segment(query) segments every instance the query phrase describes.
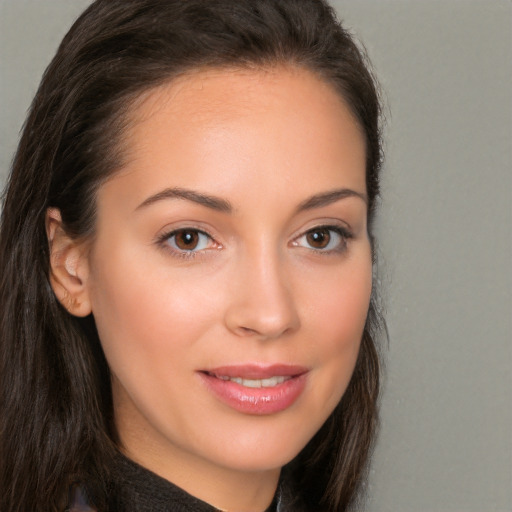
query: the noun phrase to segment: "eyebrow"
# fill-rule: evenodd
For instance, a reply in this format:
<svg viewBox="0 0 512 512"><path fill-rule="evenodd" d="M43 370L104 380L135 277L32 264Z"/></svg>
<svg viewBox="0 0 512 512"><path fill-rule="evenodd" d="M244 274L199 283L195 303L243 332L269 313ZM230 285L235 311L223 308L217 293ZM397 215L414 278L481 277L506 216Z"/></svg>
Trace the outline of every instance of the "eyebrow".
<svg viewBox="0 0 512 512"><path fill-rule="evenodd" d="M304 201L298 206L297 211L298 212L324 207L343 199L350 197L357 197L363 200L368 205L368 199L366 194L350 189L344 188L339 189L317 194Z"/></svg>
<svg viewBox="0 0 512 512"><path fill-rule="evenodd" d="M162 200L173 199L183 199L194 202L214 210L226 213L231 213L233 208L230 202L224 199L184 188L167 188L149 197L137 206L136 210L149 206Z"/></svg>
<svg viewBox="0 0 512 512"><path fill-rule="evenodd" d="M211 209L225 213L232 213L234 209L230 202L222 198L206 194L186 188L167 188L149 197L136 207L136 211L163 200L174 199L182 199L194 202ZM348 197L357 197L363 200L367 204L368 200L366 195L351 189L343 188L314 195L299 204L296 211L300 212L323 207Z"/></svg>

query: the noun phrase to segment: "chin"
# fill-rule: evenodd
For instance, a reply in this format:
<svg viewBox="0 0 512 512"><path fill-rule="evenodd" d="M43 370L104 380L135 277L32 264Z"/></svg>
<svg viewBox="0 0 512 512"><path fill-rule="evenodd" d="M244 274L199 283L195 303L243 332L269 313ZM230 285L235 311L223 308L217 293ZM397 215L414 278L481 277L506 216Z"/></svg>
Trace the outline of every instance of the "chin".
<svg viewBox="0 0 512 512"><path fill-rule="evenodd" d="M212 453L212 458L217 464L243 472L254 472L267 471L281 468L293 460L304 448L323 424L316 424L302 430L297 428L297 422L273 429L267 425L257 429L251 429L243 433L231 431L223 440L219 439L215 447L216 453ZM254 418L258 421L263 418Z"/></svg>

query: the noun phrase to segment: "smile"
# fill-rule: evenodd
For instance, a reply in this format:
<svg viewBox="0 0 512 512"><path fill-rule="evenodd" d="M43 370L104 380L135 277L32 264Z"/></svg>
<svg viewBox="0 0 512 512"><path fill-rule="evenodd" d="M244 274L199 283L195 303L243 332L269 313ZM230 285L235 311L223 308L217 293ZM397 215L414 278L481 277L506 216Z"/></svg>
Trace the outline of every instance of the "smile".
<svg viewBox="0 0 512 512"><path fill-rule="evenodd" d="M290 365L273 365L269 366L253 365L245 365L241 366L231 366L201 371L198 374L209 392L220 402L241 413L256 415L265 415L274 414L288 409L299 399L305 388L309 373L308 369L303 367Z"/></svg>
<svg viewBox="0 0 512 512"><path fill-rule="evenodd" d="M229 381L234 382L241 385L245 387L254 388L259 388L266 387L264 388L274 387L288 380L293 377L285 376L276 376L268 378L262 379L245 379L241 377L217 376L213 376L225 381Z"/></svg>

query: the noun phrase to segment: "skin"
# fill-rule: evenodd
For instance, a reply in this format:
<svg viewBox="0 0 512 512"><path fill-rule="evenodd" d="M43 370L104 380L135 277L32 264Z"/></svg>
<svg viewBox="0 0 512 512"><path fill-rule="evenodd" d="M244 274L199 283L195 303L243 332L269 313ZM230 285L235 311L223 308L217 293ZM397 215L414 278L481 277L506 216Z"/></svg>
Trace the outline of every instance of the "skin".
<svg viewBox="0 0 512 512"><path fill-rule="evenodd" d="M357 357L371 294L371 250L367 230L364 138L348 107L332 87L306 70L282 67L267 70L204 70L191 73L147 93L135 106L124 142L129 149L127 166L99 188L96 235L85 247L65 237L57 210L49 212L47 225L52 247L52 283L56 294L74 315L94 314L103 348L111 369L116 423L124 452L135 461L222 510L250 511L265 510L274 495L281 467L296 456L333 411L348 385ZM234 410L211 393L198 375L200 369L243 363L287 363L308 368L305 390L289 408L273 414L255 415ZM195 191L231 203L231 212L222 211L183 197L155 197L161 191L178 188ZM205 232L193 250L180 250L179 239L168 234L184 228ZM300 209L312 196L348 188L353 194L334 196L320 204ZM313 246L313 232L330 241L326 248ZM336 226L350 233L347 239L322 226Z"/></svg>

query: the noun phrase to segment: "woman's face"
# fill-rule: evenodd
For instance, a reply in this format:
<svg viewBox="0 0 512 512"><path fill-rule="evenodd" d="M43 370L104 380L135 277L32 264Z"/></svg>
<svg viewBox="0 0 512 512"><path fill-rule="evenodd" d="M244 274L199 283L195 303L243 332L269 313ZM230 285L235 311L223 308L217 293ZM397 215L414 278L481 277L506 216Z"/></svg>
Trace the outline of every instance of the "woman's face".
<svg viewBox="0 0 512 512"><path fill-rule="evenodd" d="M275 471L298 454L338 404L349 382L357 357L371 293L371 251L367 230L364 139L350 111L334 90L309 72L291 67L262 71L211 70L192 73L148 93L134 109L124 143L128 163L99 189L97 200L97 230L88 255L87 291L102 344L112 373L116 422L125 451L144 465L173 480L172 470L191 475L201 470Z"/></svg>

